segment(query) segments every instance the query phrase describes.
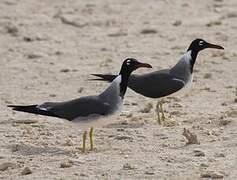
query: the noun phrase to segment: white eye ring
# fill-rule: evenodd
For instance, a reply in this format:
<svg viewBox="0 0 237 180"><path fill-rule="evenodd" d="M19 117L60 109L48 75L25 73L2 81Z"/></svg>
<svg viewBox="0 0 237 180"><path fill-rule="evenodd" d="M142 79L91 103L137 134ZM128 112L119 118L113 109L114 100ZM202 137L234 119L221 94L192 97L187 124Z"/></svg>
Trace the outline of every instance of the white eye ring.
<svg viewBox="0 0 237 180"><path fill-rule="evenodd" d="M127 63L125 64L130 65L131 60L127 60Z"/></svg>
<svg viewBox="0 0 237 180"><path fill-rule="evenodd" d="M202 46L204 42L202 40L201 42L200 40L199 45Z"/></svg>

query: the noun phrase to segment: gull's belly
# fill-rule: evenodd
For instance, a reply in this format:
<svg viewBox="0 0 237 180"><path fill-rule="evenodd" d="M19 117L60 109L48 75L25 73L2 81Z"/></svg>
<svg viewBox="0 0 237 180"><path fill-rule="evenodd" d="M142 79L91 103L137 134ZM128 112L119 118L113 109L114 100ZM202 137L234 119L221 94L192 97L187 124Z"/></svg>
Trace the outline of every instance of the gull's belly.
<svg viewBox="0 0 237 180"><path fill-rule="evenodd" d="M75 125L79 127L78 128L82 130L86 130L90 128L91 127L102 127L112 123L116 122L120 113L121 113L122 105L122 100L118 101L115 106L113 111L106 115L94 114L88 115L90 116L82 117L77 117L70 122L75 123Z"/></svg>

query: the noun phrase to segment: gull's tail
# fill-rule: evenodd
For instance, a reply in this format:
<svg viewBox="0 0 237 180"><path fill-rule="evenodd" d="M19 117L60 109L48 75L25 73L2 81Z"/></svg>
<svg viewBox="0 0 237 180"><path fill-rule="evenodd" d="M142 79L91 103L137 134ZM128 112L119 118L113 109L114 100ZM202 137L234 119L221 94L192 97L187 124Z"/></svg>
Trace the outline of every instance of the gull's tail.
<svg viewBox="0 0 237 180"><path fill-rule="evenodd" d="M12 108L12 110L24 112L35 114L50 116L57 117L54 113L51 112L46 110L42 110L36 107L39 105L30 105L26 106L16 105L8 105L8 107Z"/></svg>
<svg viewBox="0 0 237 180"><path fill-rule="evenodd" d="M89 80L94 80L103 81L112 82L117 76L118 75L104 74L90 74L97 77L100 77L98 78L91 79Z"/></svg>

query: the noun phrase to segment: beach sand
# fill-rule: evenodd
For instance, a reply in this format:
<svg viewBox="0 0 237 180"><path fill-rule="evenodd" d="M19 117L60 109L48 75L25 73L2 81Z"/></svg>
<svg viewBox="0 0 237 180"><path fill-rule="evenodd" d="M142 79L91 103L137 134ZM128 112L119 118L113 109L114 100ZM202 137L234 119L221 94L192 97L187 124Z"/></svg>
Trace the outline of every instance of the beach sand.
<svg viewBox="0 0 237 180"><path fill-rule="evenodd" d="M210 0L206 1L186 0L153 0L149 1L141 0L127 1L129 0L111 1L102 0L94 1L70 0L65 1L61 0L40 1L36 0L0 0L0 96L0 178L5 180L12 179L53 179L57 180L80 179L197 179L205 178L237 179L237 31L237 0ZM191 87L180 93L174 94L164 99L164 107L167 120L163 125L158 125L155 110L157 100L144 97L128 89L121 115L117 117L115 123L102 127L95 128L95 151L82 154L80 150L82 131L79 126L61 119L33 115L25 113L14 112L6 105L13 104L20 104L24 105L42 103L46 101L61 101L68 100L82 96L97 94L106 88L108 84L104 82L89 81L91 73L118 73L123 60L128 57L133 57L139 60L153 65L153 69L144 69L138 70L134 73L143 73L173 66L187 49L193 39L202 38L211 43L219 44L225 47L224 51L211 49L203 50L199 55L194 68L194 79ZM182 135L185 128L197 136L199 144L186 145L187 139Z"/></svg>

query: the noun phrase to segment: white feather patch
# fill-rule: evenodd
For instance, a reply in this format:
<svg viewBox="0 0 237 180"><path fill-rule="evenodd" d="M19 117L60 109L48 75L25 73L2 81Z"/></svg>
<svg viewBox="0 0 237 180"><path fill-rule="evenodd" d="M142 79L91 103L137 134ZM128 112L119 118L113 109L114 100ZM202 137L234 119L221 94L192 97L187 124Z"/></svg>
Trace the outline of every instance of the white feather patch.
<svg viewBox="0 0 237 180"><path fill-rule="evenodd" d="M185 87L185 82L183 80L175 78L172 79L176 81L182 82Z"/></svg>
<svg viewBox="0 0 237 180"><path fill-rule="evenodd" d="M180 61L184 61L185 63L190 65L190 62L192 58L191 57L191 50L187 51L181 58Z"/></svg>
<svg viewBox="0 0 237 180"><path fill-rule="evenodd" d="M39 105L35 108L39 108L38 109L43 111L47 111L49 110L45 107L41 107L43 106Z"/></svg>

